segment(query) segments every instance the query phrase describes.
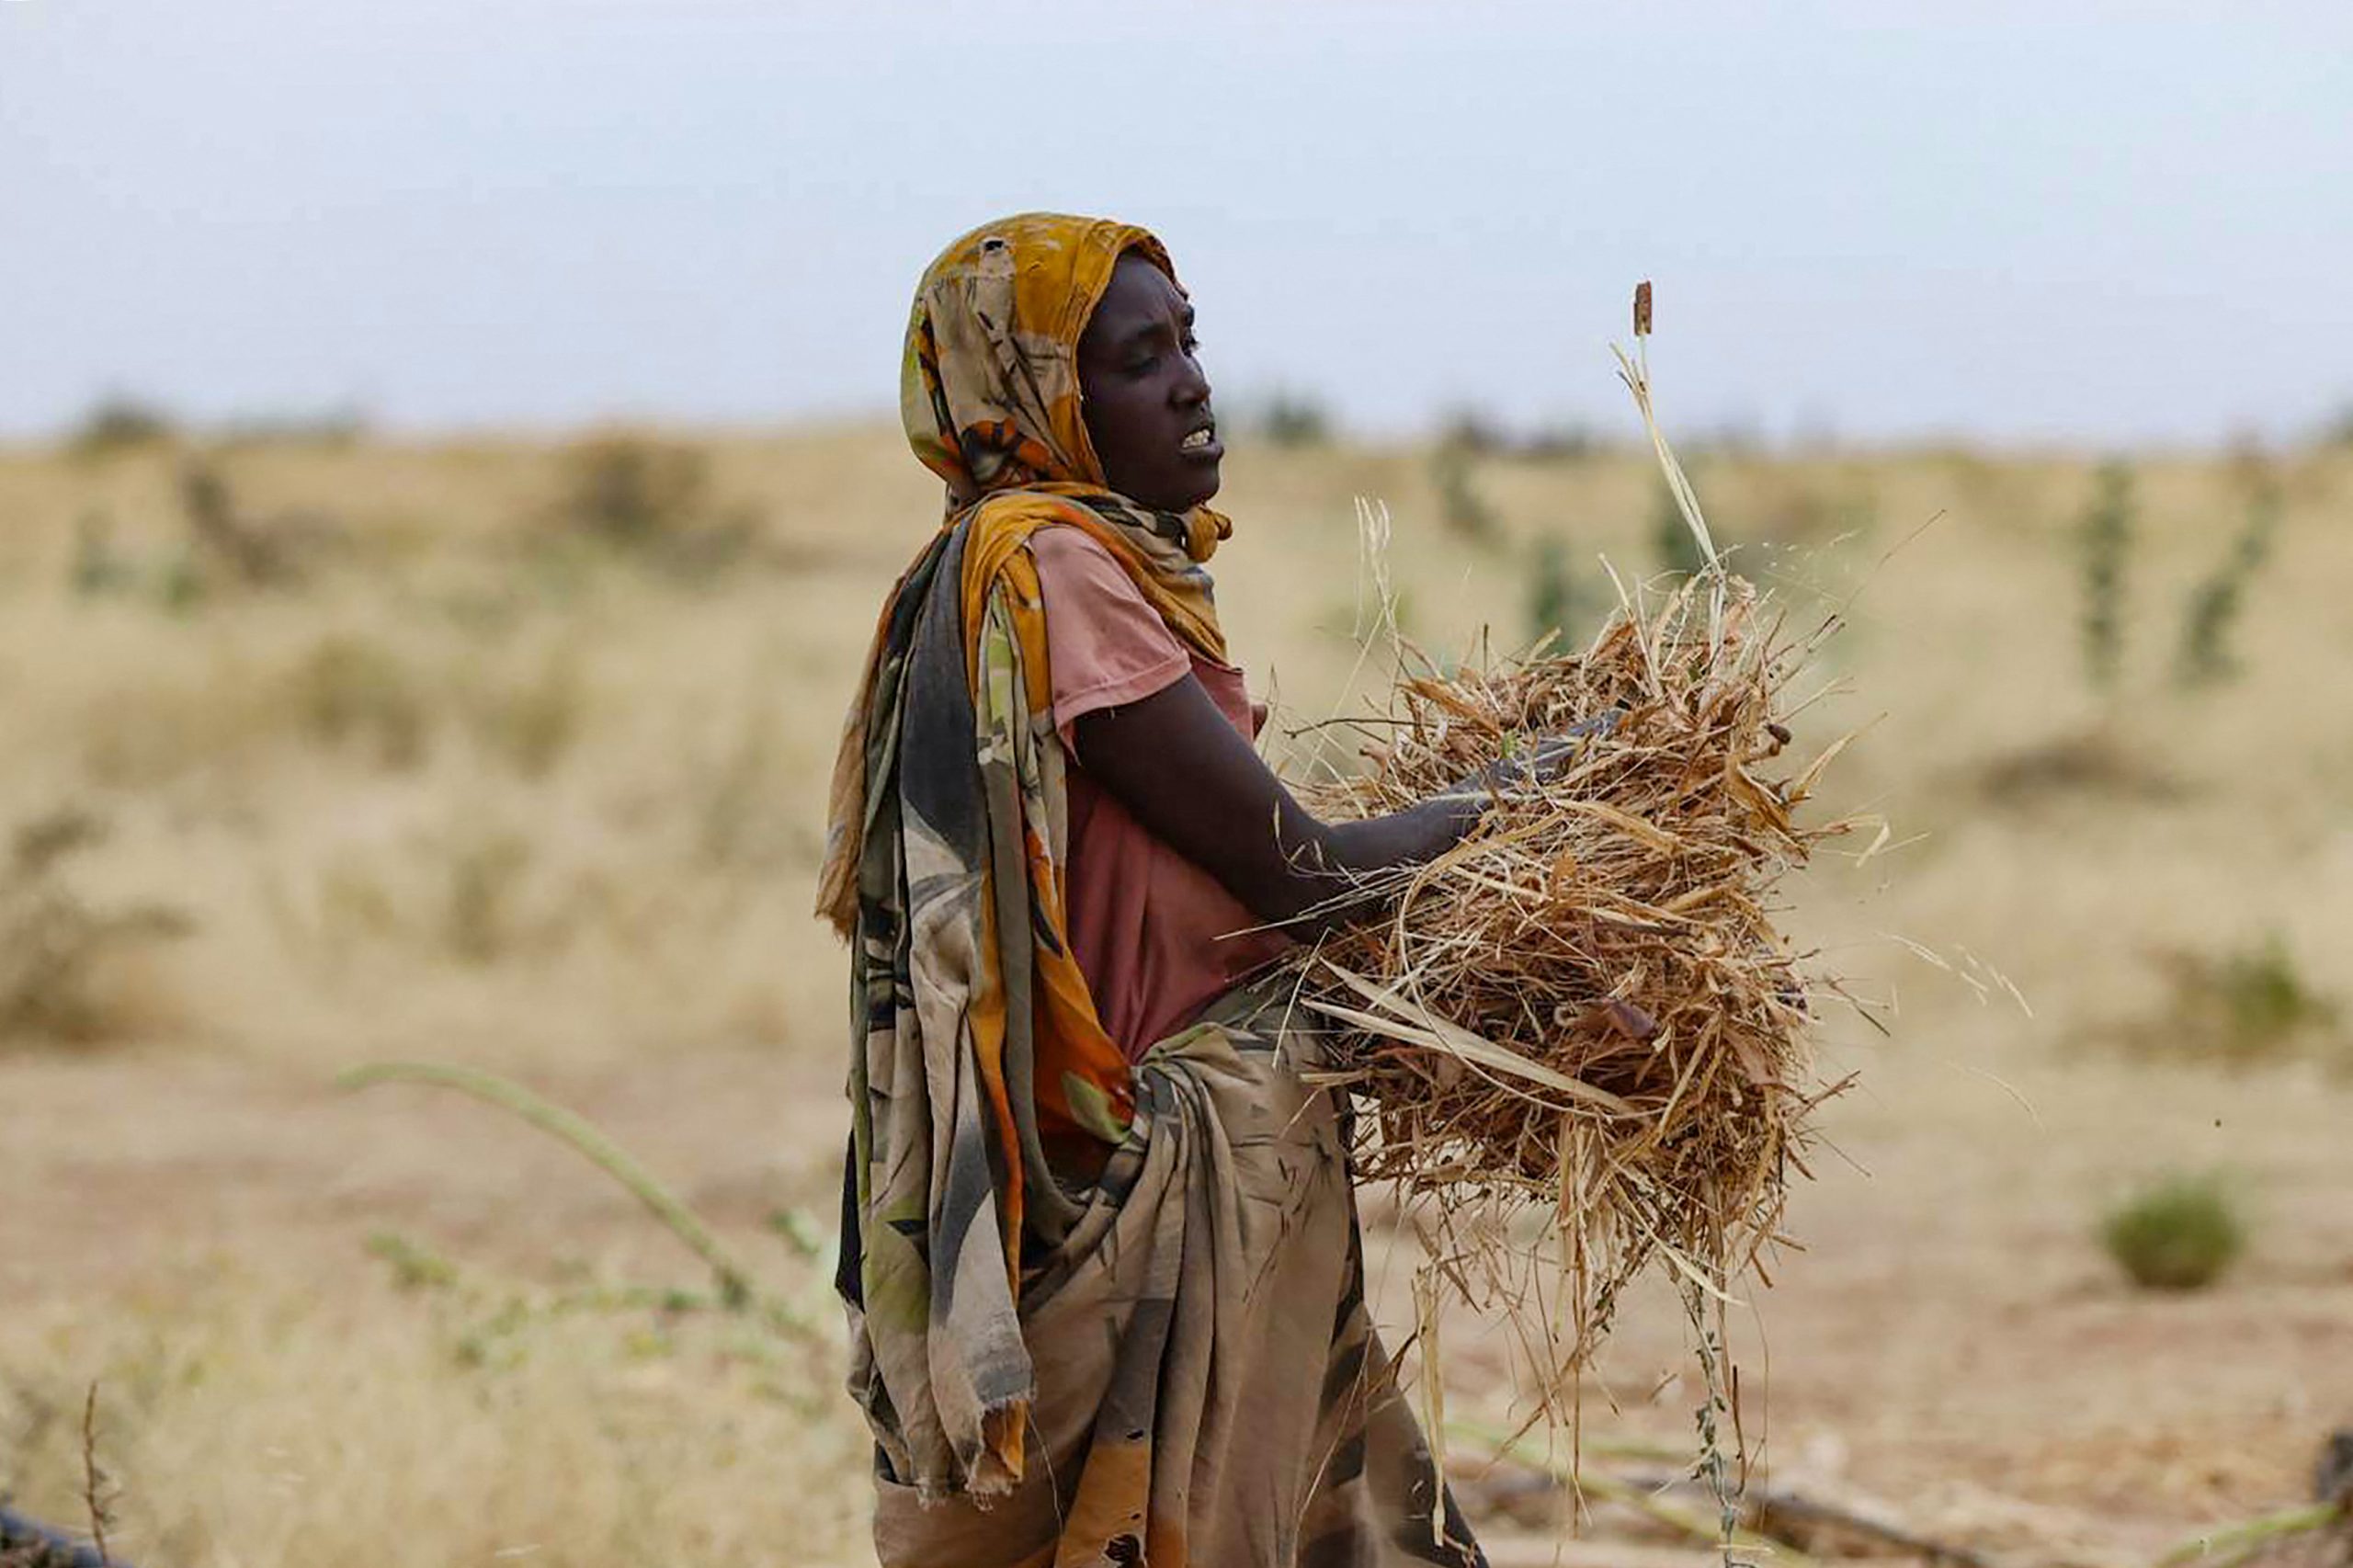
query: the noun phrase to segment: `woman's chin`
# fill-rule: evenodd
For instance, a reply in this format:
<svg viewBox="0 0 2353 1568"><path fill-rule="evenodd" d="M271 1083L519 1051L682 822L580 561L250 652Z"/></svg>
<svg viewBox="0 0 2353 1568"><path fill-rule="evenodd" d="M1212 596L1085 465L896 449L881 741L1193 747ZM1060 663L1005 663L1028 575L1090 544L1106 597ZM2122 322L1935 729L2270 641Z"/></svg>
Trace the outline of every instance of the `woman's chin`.
<svg viewBox="0 0 2353 1568"><path fill-rule="evenodd" d="M1206 504L1216 496L1221 487L1222 453L1214 457L1188 461L1188 483L1179 492L1172 485L1172 492L1180 493L1187 496L1182 504L1166 509L1182 512Z"/></svg>
<svg viewBox="0 0 2353 1568"><path fill-rule="evenodd" d="M1109 486L1133 502L1156 511L1181 515L1213 499L1221 488L1220 458L1196 459L1188 457L1176 470L1154 474L1147 479L1132 475L1110 475Z"/></svg>

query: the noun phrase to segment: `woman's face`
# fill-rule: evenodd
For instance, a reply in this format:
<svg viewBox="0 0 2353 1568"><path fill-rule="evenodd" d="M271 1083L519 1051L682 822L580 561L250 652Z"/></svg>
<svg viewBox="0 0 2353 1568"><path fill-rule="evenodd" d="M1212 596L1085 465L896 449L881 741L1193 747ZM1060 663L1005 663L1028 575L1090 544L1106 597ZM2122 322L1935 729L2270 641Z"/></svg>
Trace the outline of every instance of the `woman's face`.
<svg viewBox="0 0 2353 1568"><path fill-rule="evenodd" d="M1171 278L1140 255L1123 255L1078 344L1077 363L1086 426L1110 488L1152 509L1180 513L1208 501L1218 492L1222 454L1210 404L1211 386L1194 355L1193 312Z"/></svg>

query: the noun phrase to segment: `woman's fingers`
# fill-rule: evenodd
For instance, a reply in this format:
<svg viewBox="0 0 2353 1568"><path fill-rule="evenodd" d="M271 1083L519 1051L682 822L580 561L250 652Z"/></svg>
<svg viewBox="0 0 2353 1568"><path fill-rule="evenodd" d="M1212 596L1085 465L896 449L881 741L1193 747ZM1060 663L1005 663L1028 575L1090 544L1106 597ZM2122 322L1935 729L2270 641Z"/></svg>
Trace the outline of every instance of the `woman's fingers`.
<svg viewBox="0 0 2353 1568"><path fill-rule="evenodd" d="M1612 709L1568 726L1562 733L1566 738L1579 738L1594 734L1607 734L1613 732L1621 716L1621 710Z"/></svg>
<svg viewBox="0 0 2353 1568"><path fill-rule="evenodd" d="M1620 717L1614 710L1571 725L1563 730L1539 741L1524 759L1525 766L1533 778L1539 780L1552 777L1577 755L1588 738L1611 733Z"/></svg>
<svg viewBox="0 0 2353 1568"><path fill-rule="evenodd" d="M1542 782L1554 776L1577 756L1587 740L1612 732L1620 715L1613 710L1544 736L1456 783L1435 799L1449 801L1475 800L1491 801L1497 793Z"/></svg>

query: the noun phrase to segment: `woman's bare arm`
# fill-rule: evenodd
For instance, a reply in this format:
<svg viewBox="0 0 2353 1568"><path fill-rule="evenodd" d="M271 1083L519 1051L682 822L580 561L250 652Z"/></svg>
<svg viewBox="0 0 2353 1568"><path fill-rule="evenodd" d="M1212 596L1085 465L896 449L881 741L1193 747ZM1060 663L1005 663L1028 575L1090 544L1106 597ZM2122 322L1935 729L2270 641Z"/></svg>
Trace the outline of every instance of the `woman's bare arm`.
<svg viewBox="0 0 2353 1568"><path fill-rule="evenodd" d="M1197 679L1190 676L1132 705L1082 715L1073 728L1080 765L1147 830L1210 873L1249 910L1267 922L1288 922L1350 888L1364 874L1429 859L1458 842L1480 818L1483 791L1476 787L1452 790L1398 813L1358 822L1324 824L1301 805L1221 712Z"/></svg>

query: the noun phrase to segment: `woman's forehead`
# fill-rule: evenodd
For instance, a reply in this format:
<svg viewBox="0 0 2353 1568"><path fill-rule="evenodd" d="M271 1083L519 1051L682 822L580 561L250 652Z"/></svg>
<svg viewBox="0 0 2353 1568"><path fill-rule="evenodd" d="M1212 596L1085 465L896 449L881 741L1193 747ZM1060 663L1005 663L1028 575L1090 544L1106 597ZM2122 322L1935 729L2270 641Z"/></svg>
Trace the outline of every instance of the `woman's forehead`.
<svg viewBox="0 0 2353 1568"><path fill-rule="evenodd" d="M1086 335L1120 336L1164 324L1171 320L1188 321L1193 313L1186 294L1166 274L1146 257L1132 252L1120 257L1110 280L1086 328Z"/></svg>

